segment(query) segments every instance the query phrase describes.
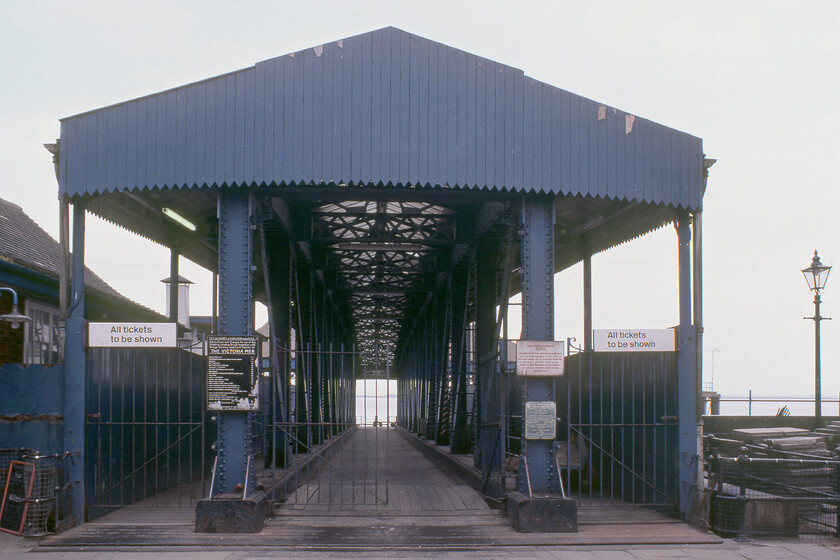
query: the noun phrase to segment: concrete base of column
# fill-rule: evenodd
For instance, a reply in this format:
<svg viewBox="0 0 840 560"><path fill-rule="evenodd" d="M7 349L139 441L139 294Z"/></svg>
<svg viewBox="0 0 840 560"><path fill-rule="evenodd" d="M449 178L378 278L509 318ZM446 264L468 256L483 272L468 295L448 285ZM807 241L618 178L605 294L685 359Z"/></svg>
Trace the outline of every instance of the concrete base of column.
<svg viewBox="0 0 840 560"><path fill-rule="evenodd" d="M537 497L529 498L517 492L507 493L507 514L512 526L517 532L530 533L578 532L577 502L573 498L550 497Z"/></svg>
<svg viewBox="0 0 840 560"><path fill-rule="evenodd" d="M262 528L273 504L263 492L255 492L253 496L243 501L241 495L231 494L223 494L210 498L199 500L196 507L196 519L195 530L199 533L258 533Z"/></svg>

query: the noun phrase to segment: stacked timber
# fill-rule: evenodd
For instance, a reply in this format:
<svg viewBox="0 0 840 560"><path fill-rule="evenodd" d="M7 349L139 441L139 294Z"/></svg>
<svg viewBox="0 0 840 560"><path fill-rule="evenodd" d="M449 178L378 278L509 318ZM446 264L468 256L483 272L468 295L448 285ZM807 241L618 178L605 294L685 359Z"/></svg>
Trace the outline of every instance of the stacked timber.
<svg viewBox="0 0 840 560"><path fill-rule="evenodd" d="M818 436L804 436L781 438L772 438L767 440L767 444L771 447L781 451L811 455L823 457L831 457L832 453L828 449L824 437Z"/></svg>
<svg viewBox="0 0 840 560"><path fill-rule="evenodd" d="M826 436L820 433L812 432L806 429L789 427L778 427L774 428L750 428L733 430L733 438L753 446L762 446L772 455L774 450L785 454L789 453L830 458L833 454L826 442Z"/></svg>
<svg viewBox="0 0 840 560"><path fill-rule="evenodd" d="M840 421L835 420L824 427L815 429L815 433L824 437L825 437L829 445L829 448L833 448L840 445Z"/></svg>

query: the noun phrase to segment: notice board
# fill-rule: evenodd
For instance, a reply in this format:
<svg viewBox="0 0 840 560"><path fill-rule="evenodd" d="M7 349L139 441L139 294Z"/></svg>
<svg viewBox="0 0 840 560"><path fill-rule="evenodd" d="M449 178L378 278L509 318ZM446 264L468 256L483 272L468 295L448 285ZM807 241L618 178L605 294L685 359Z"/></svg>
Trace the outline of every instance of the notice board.
<svg viewBox="0 0 840 560"><path fill-rule="evenodd" d="M23 533L28 503L26 499L30 497L34 483L35 465L31 463L11 460L2 502L0 506L0 530L19 535Z"/></svg>
<svg viewBox="0 0 840 560"><path fill-rule="evenodd" d="M258 338L254 336L209 336L208 341L208 360L207 409L214 410L247 411L258 409L257 378Z"/></svg>
<svg viewBox="0 0 840 560"><path fill-rule="evenodd" d="M540 341L522 340L517 343L516 360L516 366L517 374L521 376L544 377L562 376L564 372L564 341Z"/></svg>

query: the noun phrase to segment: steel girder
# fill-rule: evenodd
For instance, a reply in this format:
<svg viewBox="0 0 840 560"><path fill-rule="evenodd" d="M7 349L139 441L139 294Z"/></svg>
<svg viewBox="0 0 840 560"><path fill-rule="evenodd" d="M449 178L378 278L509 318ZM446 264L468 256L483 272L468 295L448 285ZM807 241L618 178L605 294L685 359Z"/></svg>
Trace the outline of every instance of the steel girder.
<svg viewBox="0 0 840 560"><path fill-rule="evenodd" d="M452 453L466 453L469 448L469 443L467 431L467 360L465 339L470 275L468 270L460 268L453 272L450 287L452 302L452 325L450 338L452 377L452 420L451 449Z"/></svg>
<svg viewBox="0 0 840 560"><path fill-rule="evenodd" d="M482 271L476 275L475 306L475 351L478 412L475 419L476 425L476 443L474 453L475 466L482 472L485 481L489 480L490 474L499 471L502 460L500 456L501 449L500 386L498 363L496 333L497 276L499 244L497 239L490 238L479 241L476 260Z"/></svg>
<svg viewBox="0 0 840 560"><path fill-rule="evenodd" d="M266 302L269 320L269 345L271 373L266 393L261 392L261 407L268 410L266 424L272 427L266 442L266 463L281 467L286 467L288 447L286 431L273 429L279 423L289 422L290 356L290 338L291 324L290 320L291 282L291 271L290 244L287 236L276 228L266 229L264 222L260 227L260 242L262 256Z"/></svg>
<svg viewBox="0 0 840 560"><path fill-rule="evenodd" d="M679 351L677 368L678 372L678 424L680 457L679 458L679 507L682 518L687 521L694 508L695 493L701 456L698 449L697 396L695 329L692 323L691 226L691 215L686 211L675 224L678 237L679 297Z"/></svg>
<svg viewBox="0 0 840 560"><path fill-rule="evenodd" d="M554 202L550 197L530 196L522 199L522 237L521 260L523 304L523 340L554 340L553 291L554 259ZM525 468L519 468L518 489L524 496L539 495L544 496L559 495L559 477L553 460L552 441L536 439L530 440L522 437L522 453L526 461ZM524 377L523 382L523 401L521 405L521 414L524 419L525 401L555 401L553 378Z"/></svg>
<svg viewBox="0 0 840 560"><path fill-rule="evenodd" d="M218 324L219 335L239 336L252 334L253 317L252 266L253 244L251 222L253 201L249 192L240 190L219 190L219 298L220 304ZM254 469L247 470L247 461L252 452L250 432L251 428L247 412L220 411L219 416L219 430L218 459L213 494L232 494L237 485L242 485L247 493L255 487Z"/></svg>
<svg viewBox="0 0 840 560"><path fill-rule="evenodd" d="M84 316L85 302L84 268L85 242L85 206L80 200L73 205L73 222L70 300L65 329L65 395L63 411L64 415L64 443L65 451L70 453L73 460L67 462L68 482L73 485L72 500L72 510L76 525L83 524L85 516L86 493L85 474L86 449L85 434L86 408L86 364L85 341L87 323Z"/></svg>

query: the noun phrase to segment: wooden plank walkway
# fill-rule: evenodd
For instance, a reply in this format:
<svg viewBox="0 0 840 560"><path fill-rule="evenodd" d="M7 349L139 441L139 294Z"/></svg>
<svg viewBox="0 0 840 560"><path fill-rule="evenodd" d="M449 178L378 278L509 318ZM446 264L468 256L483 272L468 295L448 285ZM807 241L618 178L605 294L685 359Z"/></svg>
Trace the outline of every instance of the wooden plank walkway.
<svg viewBox="0 0 840 560"><path fill-rule="evenodd" d="M194 532L194 508L158 508L148 505L131 506L65 533L44 539L39 545L54 550L75 547L109 548L118 547L254 547L293 550L378 550L412 548L428 550L493 550L503 547L622 545L631 546L658 544L678 545L721 543L720 538L645 508L630 506L579 509L579 533L522 534L515 532L500 512L489 508L477 492L441 471L406 440L391 430L360 430L331 455L327 450L319 470L323 488L315 480L301 487L256 534L210 534ZM371 500L371 491L383 499Z"/></svg>
<svg viewBox="0 0 840 560"><path fill-rule="evenodd" d="M442 471L403 438L388 428L362 428L353 433L337 452L323 456L313 478L294 492L278 510L276 515L323 515L329 513L340 513L388 515L459 515L466 512L496 515L477 492Z"/></svg>

